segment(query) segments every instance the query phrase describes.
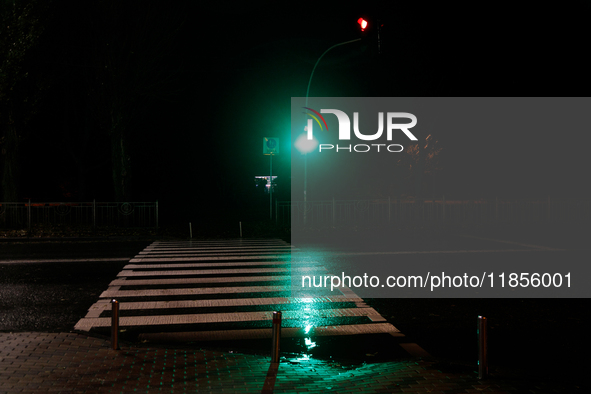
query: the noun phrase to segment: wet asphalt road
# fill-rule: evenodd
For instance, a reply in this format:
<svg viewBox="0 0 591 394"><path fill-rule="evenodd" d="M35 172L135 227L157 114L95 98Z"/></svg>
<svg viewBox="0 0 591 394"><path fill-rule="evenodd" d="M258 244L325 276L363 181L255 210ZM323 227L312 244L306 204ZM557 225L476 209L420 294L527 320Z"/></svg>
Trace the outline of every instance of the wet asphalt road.
<svg viewBox="0 0 591 394"><path fill-rule="evenodd" d="M70 332L78 320L86 314L88 309L128 261L150 243L143 241L127 241L93 242L68 241L70 242L44 242L0 243L0 331L21 331Z"/></svg>
<svg viewBox="0 0 591 394"><path fill-rule="evenodd" d="M435 356L448 362L447 366L452 369L454 365L474 365L476 358L476 315L486 315L490 322L489 350L491 366L533 373L542 377L582 379L589 364L584 358L589 348L589 341L586 331L590 299L369 299L365 301L405 334L409 342L415 342ZM0 331L24 331L65 332L72 331L74 326L130 259L151 243L147 241L71 242L49 243L0 243ZM343 346L342 339L325 338L318 341L318 346L313 353L319 357L363 357L364 361L391 359L401 355L388 352L396 347L385 346L384 338L350 341ZM268 344L227 344L235 349L269 345ZM221 344L209 344L218 348Z"/></svg>
<svg viewBox="0 0 591 394"><path fill-rule="evenodd" d="M477 319L479 315L487 317L489 325L489 364L492 368L533 376L541 380L564 379L583 384L590 364L587 355L591 345L587 330L589 320L587 313L591 304L591 298L551 298L551 291L543 298L480 298L476 295L469 298L447 298L434 296L429 298L407 298L403 295L386 298L368 298L363 296L363 289L355 289L364 300L404 334L408 342L415 342L439 360L444 360L449 371L467 365L476 366L478 356ZM587 294L589 275L580 273L588 271L590 230L582 227L540 226L536 228L515 226L481 229L470 231L438 231L400 234L384 242L380 234L356 243L357 234L349 240L341 236L336 242L341 250L368 251L383 250L373 246L391 245L392 250L418 250L423 251L485 249L532 249L531 245L562 249L563 251L520 252L435 255L442 264L441 270L449 270L453 262L473 261L484 271L498 270L497 262L501 259L513 261L515 271L537 269L539 263L547 260L558 270L575 263L584 268L574 278L581 294ZM428 255L397 255L391 259L414 269L429 259ZM339 256L330 256L324 263L329 272L340 272L335 267L342 267ZM373 255L362 255L358 265L362 272L368 272ZM487 240L465 237L460 234L492 239ZM353 255L347 258L350 262L358 257ZM329 238L324 243L328 245L334 244ZM322 243L312 238L312 245Z"/></svg>

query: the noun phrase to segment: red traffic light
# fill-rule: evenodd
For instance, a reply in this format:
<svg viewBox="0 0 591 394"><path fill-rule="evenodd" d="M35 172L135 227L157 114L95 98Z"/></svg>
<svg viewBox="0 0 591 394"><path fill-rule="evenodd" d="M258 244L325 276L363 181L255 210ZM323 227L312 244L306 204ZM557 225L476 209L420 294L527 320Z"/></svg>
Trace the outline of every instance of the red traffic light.
<svg viewBox="0 0 591 394"><path fill-rule="evenodd" d="M368 25L368 24L367 20L363 19L364 18L359 18L358 21L357 21L361 28L361 31L364 31Z"/></svg>

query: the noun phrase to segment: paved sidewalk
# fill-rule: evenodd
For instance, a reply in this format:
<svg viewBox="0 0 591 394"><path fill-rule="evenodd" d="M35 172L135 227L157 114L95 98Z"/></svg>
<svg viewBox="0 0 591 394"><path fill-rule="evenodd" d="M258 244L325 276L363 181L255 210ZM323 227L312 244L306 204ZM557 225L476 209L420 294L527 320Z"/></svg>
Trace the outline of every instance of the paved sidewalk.
<svg viewBox="0 0 591 394"><path fill-rule="evenodd" d="M245 393L270 393L327 392L350 393L393 393L397 392L440 393L501 392L510 393L585 392L581 389L567 383L561 387L552 387L542 383L507 377L500 378L494 376L480 382L473 371L444 372L435 360L410 359L393 362L344 366L338 363L307 359L284 359L275 369L270 365L270 357L220 352L192 348L132 347L122 344L122 350L113 351L108 340L75 333L0 333L0 393L150 393L154 392Z"/></svg>

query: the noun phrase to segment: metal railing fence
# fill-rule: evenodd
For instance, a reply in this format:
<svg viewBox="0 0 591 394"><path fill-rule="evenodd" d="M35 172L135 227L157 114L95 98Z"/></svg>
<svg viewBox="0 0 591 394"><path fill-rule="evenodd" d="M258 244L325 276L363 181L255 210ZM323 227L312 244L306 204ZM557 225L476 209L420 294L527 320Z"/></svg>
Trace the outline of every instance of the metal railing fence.
<svg viewBox="0 0 591 394"><path fill-rule="evenodd" d="M158 202L95 202L32 202L26 202L9 203L5 202L0 202L0 228L30 228L35 225L69 225L94 226L147 227L158 227Z"/></svg>
<svg viewBox="0 0 591 394"><path fill-rule="evenodd" d="M444 198L427 200L403 199L329 200L315 201L281 201L276 204L276 222L293 226L309 225L316 226L369 225L403 224L420 222L462 224L509 223L524 223L574 221L591 221L591 199L503 199L497 198L490 200L448 200Z"/></svg>

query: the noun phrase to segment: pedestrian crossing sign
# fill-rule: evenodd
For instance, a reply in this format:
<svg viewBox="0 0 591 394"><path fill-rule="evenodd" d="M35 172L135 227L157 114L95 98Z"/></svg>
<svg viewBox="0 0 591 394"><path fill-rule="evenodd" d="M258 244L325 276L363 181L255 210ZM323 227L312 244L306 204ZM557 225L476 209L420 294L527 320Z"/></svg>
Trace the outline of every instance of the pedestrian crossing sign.
<svg viewBox="0 0 591 394"><path fill-rule="evenodd" d="M263 154L266 155L277 155L279 152L279 142L278 138L272 137L264 137L263 140Z"/></svg>

